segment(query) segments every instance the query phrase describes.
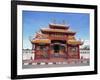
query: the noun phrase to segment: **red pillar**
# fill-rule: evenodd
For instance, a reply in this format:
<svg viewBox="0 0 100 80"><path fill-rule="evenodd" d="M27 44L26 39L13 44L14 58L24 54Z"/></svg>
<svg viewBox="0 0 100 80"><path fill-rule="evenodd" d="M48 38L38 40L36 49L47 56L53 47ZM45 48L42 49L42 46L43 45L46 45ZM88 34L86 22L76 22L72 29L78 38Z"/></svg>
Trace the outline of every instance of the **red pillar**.
<svg viewBox="0 0 100 80"><path fill-rule="evenodd" d="M50 44L48 44L48 59L50 59Z"/></svg>
<svg viewBox="0 0 100 80"><path fill-rule="evenodd" d="M36 52L37 45L35 44L34 52L35 54L35 58L34 58L36 61L37 57L37 50Z"/></svg>
<svg viewBox="0 0 100 80"><path fill-rule="evenodd" d="M67 54L67 59L69 59L68 49L69 45L67 43L67 51L66 56Z"/></svg>
<svg viewBox="0 0 100 80"><path fill-rule="evenodd" d="M78 47L78 59L80 59L80 53L79 44Z"/></svg>

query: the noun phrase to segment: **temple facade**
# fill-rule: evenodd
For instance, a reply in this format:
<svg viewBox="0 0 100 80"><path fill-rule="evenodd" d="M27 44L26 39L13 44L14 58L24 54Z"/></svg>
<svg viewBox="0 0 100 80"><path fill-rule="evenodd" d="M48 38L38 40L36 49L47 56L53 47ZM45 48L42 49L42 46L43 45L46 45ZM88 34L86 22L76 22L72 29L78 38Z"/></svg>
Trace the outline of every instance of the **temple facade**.
<svg viewBox="0 0 100 80"><path fill-rule="evenodd" d="M40 31L36 33L35 37L31 40L32 45L32 49L34 52L35 56L35 60L42 59L62 59L60 58L65 59L80 59L80 51L79 46L83 44L84 43L78 40L76 40L75 36L76 32L74 32L69 29L70 27L65 25L59 24L49 24L49 27L48 28L44 28L40 29Z"/></svg>

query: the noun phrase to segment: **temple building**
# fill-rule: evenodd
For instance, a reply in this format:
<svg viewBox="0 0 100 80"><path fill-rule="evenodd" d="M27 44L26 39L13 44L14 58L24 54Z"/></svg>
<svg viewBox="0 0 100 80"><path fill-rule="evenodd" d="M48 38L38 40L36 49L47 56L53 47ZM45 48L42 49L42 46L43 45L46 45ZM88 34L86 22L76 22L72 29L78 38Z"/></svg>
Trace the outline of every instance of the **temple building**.
<svg viewBox="0 0 100 80"><path fill-rule="evenodd" d="M56 58L61 59L59 58L68 59L80 59L80 51L79 46L83 44L83 42L79 40L76 40L75 35L77 33L72 31L68 28L70 27L62 24L49 24L49 27L48 28L44 28L40 29L40 31L36 33L35 37L31 40L32 46L32 50L34 51L35 55L35 60L40 59L51 59L53 58L58 59Z"/></svg>

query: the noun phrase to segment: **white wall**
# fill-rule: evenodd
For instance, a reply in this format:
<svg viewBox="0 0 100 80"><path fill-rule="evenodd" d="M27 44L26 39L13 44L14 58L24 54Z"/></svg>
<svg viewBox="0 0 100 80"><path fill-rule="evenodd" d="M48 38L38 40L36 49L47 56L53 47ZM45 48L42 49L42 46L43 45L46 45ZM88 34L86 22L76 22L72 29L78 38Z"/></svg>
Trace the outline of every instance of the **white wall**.
<svg viewBox="0 0 100 80"><path fill-rule="evenodd" d="M11 38L10 40L11 36L10 35L11 29L10 20L11 22L10 17L11 19L10 12L10 0L0 0L0 80L10 80L10 64L11 66L10 59L11 59L10 54L11 54L10 51L10 44ZM49 78L45 78L33 79L36 80L100 80L100 74L96 75L91 75L77 76L73 76L61 77ZM84 4L98 4L100 3L99 1L100 1L100 0L34 0L35 1L40 1L53 2L68 3L72 3L81 4L79 3ZM100 54L98 54L99 58L98 56L98 60L99 62L100 60ZM100 9L100 5L99 5L99 9L98 14L100 14ZM99 40L98 44L100 44L100 38L99 36L98 42ZM99 46L98 52L99 51L98 53L100 53L100 45ZM100 61L99 63L98 61L98 67L100 67ZM99 20L100 22L100 15L98 16L99 18L98 22ZM100 72L100 68L99 69L99 74ZM100 31L98 32L100 35ZM99 28L98 30L100 30L100 27ZM100 23L98 24L100 25Z"/></svg>

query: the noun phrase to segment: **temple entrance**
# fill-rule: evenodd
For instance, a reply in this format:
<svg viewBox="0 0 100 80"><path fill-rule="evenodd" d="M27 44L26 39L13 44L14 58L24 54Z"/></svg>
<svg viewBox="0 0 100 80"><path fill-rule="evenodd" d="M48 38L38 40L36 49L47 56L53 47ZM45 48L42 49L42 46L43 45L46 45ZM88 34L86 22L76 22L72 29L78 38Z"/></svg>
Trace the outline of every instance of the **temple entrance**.
<svg viewBox="0 0 100 80"><path fill-rule="evenodd" d="M60 49L60 45L55 45L53 46L54 50L54 53L59 53Z"/></svg>
<svg viewBox="0 0 100 80"><path fill-rule="evenodd" d="M51 46L51 57L54 58L66 58L67 54L66 56L66 41L58 40L52 40L51 43L52 43Z"/></svg>
<svg viewBox="0 0 100 80"><path fill-rule="evenodd" d="M66 54L65 48L66 50L65 46L60 43L59 44L55 43L54 45L53 43L52 50L53 50L52 57L57 58L66 58L67 55Z"/></svg>
<svg viewBox="0 0 100 80"><path fill-rule="evenodd" d="M61 53L62 50L65 50L66 42L67 41L61 40L53 40L51 41L52 43L52 47L54 51L54 53Z"/></svg>

